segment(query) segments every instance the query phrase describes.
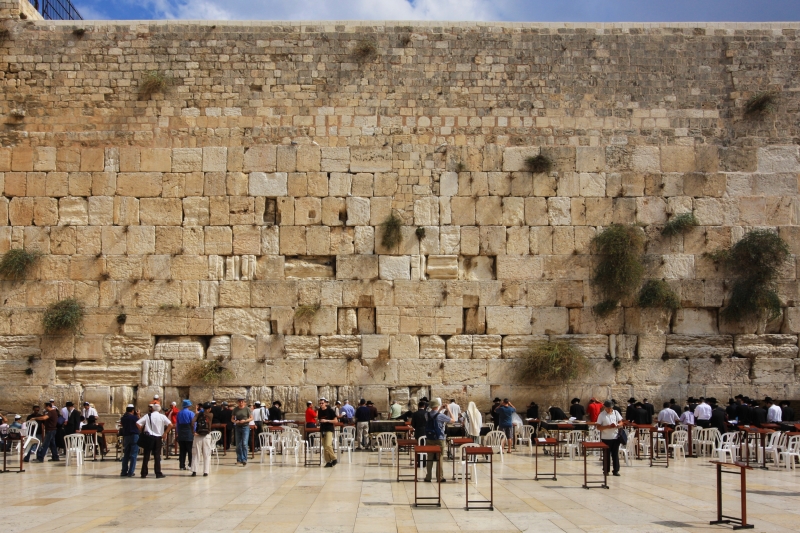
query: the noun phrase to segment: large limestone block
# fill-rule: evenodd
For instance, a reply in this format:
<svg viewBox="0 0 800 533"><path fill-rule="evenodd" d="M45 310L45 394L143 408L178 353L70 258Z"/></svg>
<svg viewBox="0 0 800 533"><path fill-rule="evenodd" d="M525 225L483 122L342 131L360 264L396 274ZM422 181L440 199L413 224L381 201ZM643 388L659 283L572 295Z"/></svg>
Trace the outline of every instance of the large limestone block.
<svg viewBox="0 0 800 533"><path fill-rule="evenodd" d="M497 280L524 280L541 278L542 273L542 263L541 258L534 256L524 256L498 255L496 259Z"/></svg>
<svg viewBox="0 0 800 533"><path fill-rule="evenodd" d="M318 359L306 361L306 382L317 385L345 385L349 384L348 375L348 361L345 359Z"/></svg>
<svg viewBox="0 0 800 533"><path fill-rule="evenodd" d="M276 147L273 145L268 145L264 146L257 146L247 149L244 153L242 170L245 172L275 172L276 168Z"/></svg>
<svg viewBox="0 0 800 533"><path fill-rule="evenodd" d="M177 173L185 173L202 171L203 163L203 154L201 148L178 148L173 149L172 158L172 164L171 171Z"/></svg>
<svg viewBox="0 0 800 533"><path fill-rule="evenodd" d="M472 358L477 359L499 359L502 355L502 337L499 335L474 335L472 338Z"/></svg>
<svg viewBox="0 0 800 533"><path fill-rule="evenodd" d="M749 359L736 358L730 359L727 358L720 361L710 358L695 358L689 360L689 370L690 380L692 384L703 384L707 385L722 384L737 384L744 385L750 383L749 373L751 364Z"/></svg>
<svg viewBox="0 0 800 533"><path fill-rule="evenodd" d="M547 210L548 221L551 226L571 225L571 202L569 197L551 197L547 199Z"/></svg>
<svg viewBox="0 0 800 533"><path fill-rule="evenodd" d="M287 359L310 359L319 357L319 337L315 335L314 336L304 335L286 335L284 339L285 354Z"/></svg>
<svg viewBox="0 0 800 533"><path fill-rule="evenodd" d="M434 279L451 280L458 279L459 272L458 255L428 255L426 262L426 272L428 279Z"/></svg>
<svg viewBox="0 0 800 533"><path fill-rule="evenodd" d="M322 306L312 315L308 315L300 317L295 317L295 332L300 335L332 335L336 333L337 329L337 308L330 306Z"/></svg>
<svg viewBox="0 0 800 533"><path fill-rule="evenodd" d="M157 172L140 172L132 173L122 172L117 175L117 183L116 194L119 196L137 197L138 198L159 196L162 192L163 181L162 174Z"/></svg>
<svg viewBox="0 0 800 533"><path fill-rule="evenodd" d="M88 202L86 199L77 197L65 197L59 199L59 220L58 224L61 226L80 226L88 224Z"/></svg>
<svg viewBox="0 0 800 533"><path fill-rule="evenodd" d="M288 192L288 174L285 172L269 173L259 172L251 172L249 176L249 192L250 196L281 197L287 196Z"/></svg>
<svg viewBox="0 0 800 533"><path fill-rule="evenodd" d="M605 335L587 334L578 334L574 335L554 335L550 337L552 341L566 341L580 353L588 358L599 359L605 359L609 351L609 337Z"/></svg>
<svg viewBox="0 0 800 533"><path fill-rule="evenodd" d="M83 384L117 386L138 384L142 376L142 362L126 362L108 363L87 361L78 363L73 368L65 367L57 369L56 374L59 382L67 384Z"/></svg>
<svg viewBox="0 0 800 533"><path fill-rule="evenodd" d="M181 199L177 198L144 198L140 200L140 220L143 225L162 226L180 226L183 221L183 212Z"/></svg>
<svg viewBox="0 0 800 533"><path fill-rule="evenodd" d="M531 330L530 333L535 334L543 334L554 335L563 334L567 332L569 328L569 309L562 307L555 307L551 308L532 308Z"/></svg>
<svg viewBox="0 0 800 533"><path fill-rule="evenodd" d="M624 309L625 332L629 334L664 334L669 332L670 326L670 321L672 314L671 310L659 308L631 308Z"/></svg>
<svg viewBox="0 0 800 533"><path fill-rule="evenodd" d="M116 360L142 360L152 358L155 342L155 338L149 334L139 333L140 334L118 335L108 335L103 338L103 352L109 359Z"/></svg>
<svg viewBox="0 0 800 533"><path fill-rule="evenodd" d="M329 257L311 258L313 257L303 257L299 258L291 258L286 260L284 266L284 274L287 279L332 279L334 276L334 265ZM272 300L267 299L262 301L268 305L292 305L292 303L287 303L282 299L283 303L272 303Z"/></svg>
<svg viewBox="0 0 800 533"><path fill-rule="evenodd" d="M391 337L390 346L390 357L393 359L419 359L419 338L414 335L399 334Z"/></svg>
<svg viewBox="0 0 800 533"><path fill-rule="evenodd" d="M350 147L350 171L354 173L359 172L390 172L392 169L392 147Z"/></svg>
<svg viewBox="0 0 800 533"><path fill-rule="evenodd" d="M231 354L231 337L228 335L218 335L220 336L215 336L210 339L206 353L206 359L220 359L229 358Z"/></svg>
<svg viewBox="0 0 800 533"><path fill-rule="evenodd" d="M166 386L171 384L171 373L172 366L170 360L144 360L142 363L142 372L141 383L145 386Z"/></svg>
<svg viewBox="0 0 800 533"><path fill-rule="evenodd" d="M772 173L779 172L791 172L795 173L800 172L800 159L797 146L768 146L770 147L759 148L757 153L758 165L758 172Z"/></svg>
<svg viewBox="0 0 800 533"><path fill-rule="evenodd" d="M767 334L765 335L738 335L734 336L734 349L736 353L746 357L766 357L789 358L796 358L798 354L797 335L790 335Z"/></svg>
<svg viewBox="0 0 800 533"><path fill-rule="evenodd" d="M55 383L57 374L56 369L56 361L52 360L46 360L36 359L30 362L26 360L6 360L0 361L0 384L5 385L15 384L20 385L49 385Z"/></svg>
<svg viewBox="0 0 800 533"><path fill-rule="evenodd" d="M680 309L676 311L673 326L673 332L680 335L712 335L718 333L717 314L715 310L707 309Z"/></svg>
<svg viewBox="0 0 800 533"><path fill-rule="evenodd" d="M672 358L729 357L734 353L733 342L733 337L728 335L667 335L666 340L666 353Z"/></svg>
<svg viewBox="0 0 800 533"><path fill-rule="evenodd" d="M495 258L490 256L474 256L470 257L464 256L460 256L459 261L459 279L470 281L482 281L495 279Z"/></svg>
<svg viewBox="0 0 800 533"><path fill-rule="evenodd" d="M446 357L449 359L472 359L472 343L473 335L453 335L447 339Z"/></svg>
<svg viewBox="0 0 800 533"><path fill-rule="evenodd" d="M321 162L320 167L323 172L346 172L349 170L350 160L350 151L349 147L321 147Z"/></svg>
<svg viewBox="0 0 800 533"><path fill-rule="evenodd" d="M367 385L391 385L399 383L398 376L400 362L382 358L369 360L357 359L349 361L348 368L348 379L351 384L360 386Z"/></svg>
<svg viewBox="0 0 800 533"><path fill-rule="evenodd" d="M342 280L352 279L355 280L367 280L379 278L379 255L337 255L336 278Z"/></svg>
<svg viewBox="0 0 800 533"><path fill-rule="evenodd" d="M673 384L677 383L688 384L689 374L689 363L687 360L679 359L665 361L649 359L624 363L617 372L617 383L639 384L654 383L669 383Z"/></svg>
<svg viewBox="0 0 800 533"><path fill-rule="evenodd" d="M487 383L488 369L487 360L454 360L446 359L439 364L443 365L443 384L448 385L468 385L483 384Z"/></svg>
<svg viewBox="0 0 800 533"><path fill-rule="evenodd" d="M491 306L486 308L487 334L514 335L531 335L532 329L531 308L527 307L517 307Z"/></svg>
<svg viewBox="0 0 800 533"><path fill-rule="evenodd" d="M541 150L537 147L508 147L503 150L503 157L502 170L505 172L516 172L526 170L526 158L538 156Z"/></svg>
<svg viewBox="0 0 800 533"><path fill-rule="evenodd" d="M606 159L605 148L599 147L576 147L576 170L579 172L602 172L606 170Z"/></svg>
<svg viewBox="0 0 800 533"><path fill-rule="evenodd" d="M161 339L156 343L153 355L155 359L184 360L199 359L203 359L205 355L205 345L201 338L188 336L190 337L178 337Z"/></svg>
<svg viewBox="0 0 800 533"><path fill-rule="evenodd" d="M370 224L370 212L371 206L369 198L357 197L351 196L346 199L347 218L346 223L347 226L365 226Z"/></svg>
<svg viewBox="0 0 800 533"><path fill-rule="evenodd" d="M268 360L265 365L265 377L264 382L268 385L299 385L306 382L304 374L306 364L302 361L278 361Z"/></svg>
<svg viewBox="0 0 800 533"><path fill-rule="evenodd" d="M793 359L781 358L755 358L752 363L752 369L753 383L758 384L783 384L797 382L794 373L795 364Z"/></svg>
<svg viewBox="0 0 800 533"><path fill-rule="evenodd" d="M320 358L336 358L355 359L359 357L361 348L361 336L357 335L333 335L329 336L320 336Z"/></svg>
<svg viewBox="0 0 800 533"><path fill-rule="evenodd" d="M443 338L437 335L432 335L430 336L424 336L420 337L420 359L445 359L445 342Z"/></svg>
<svg viewBox="0 0 800 533"><path fill-rule="evenodd" d="M254 307L264 307L285 306L296 307L298 304L298 286L296 281L257 281L250 283L251 291L251 305Z"/></svg>
<svg viewBox="0 0 800 533"><path fill-rule="evenodd" d="M42 339L36 335L23 335L19 336L4 336L0 337L0 360L5 360L26 359L30 357L39 357L42 353L40 344Z"/></svg>
<svg viewBox="0 0 800 533"><path fill-rule="evenodd" d="M361 357L364 359L375 359L377 358L388 359L390 346L390 335L362 335L361 338L362 343L361 350Z"/></svg>
<svg viewBox="0 0 800 533"><path fill-rule="evenodd" d="M387 280L409 280L411 271L410 256L405 255L399 256L379 255L379 271L380 279Z"/></svg>
<svg viewBox="0 0 800 533"><path fill-rule="evenodd" d="M441 384L443 380L443 362L438 360L411 360L405 361L398 365L398 382L402 384L413 385L430 385Z"/></svg>
<svg viewBox="0 0 800 533"><path fill-rule="evenodd" d="M638 335L637 349L637 353L640 359L654 359L661 358L664 354L666 350L666 343L667 335L659 334L646 334L642 335Z"/></svg>
<svg viewBox="0 0 800 533"><path fill-rule="evenodd" d="M270 310L257 308L245 309L227 308L215 309L214 316L214 331L215 335L239 334L248 335L268 335L271 333L270 318Z"/></svg>
<svg viewBox="0 0 800 533"><path fill-rule="evenodd" d="M694 172L696 169L694 147L688 146L661 146L661 170L664 172Z"/></svg>
<svg viewBox="0 0 800 533"><path fill-rule="evenodd" d="M531 349L537 345L548 341L550 336L544 335L508 335L503 337L502 346L502 354L504 359L511 359L521 357L529 353Z"/></svg>

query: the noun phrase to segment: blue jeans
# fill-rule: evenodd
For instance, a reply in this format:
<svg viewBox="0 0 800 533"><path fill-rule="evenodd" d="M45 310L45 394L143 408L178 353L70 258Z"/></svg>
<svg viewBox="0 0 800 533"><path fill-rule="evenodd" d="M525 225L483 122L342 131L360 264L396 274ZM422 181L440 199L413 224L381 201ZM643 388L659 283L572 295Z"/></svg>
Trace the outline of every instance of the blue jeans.
<svg viewBox="0 0 800 533"><path fill-rule="evenodd" d="M135 475L135 471L139 450L138 442L139 438L138 434L134 435L126 436L123 437L123 447L124 451L121 474L132 476Z"/></svg>
<svg viewBox="0 0 800 533"><path fill-rule="evenodd" d="M241 425L243 426L235 425L236 447L237 461L243 463L247 462L249 436L250 434L250 429L249 425Z"/></svg>
<svg viewBox="0 0 800 533"><path fill-rule="evenodd" d="M45 436L44 441L37 451L36 457L39 461L43 461L48 449L51 451L53 460L59 460L58 455L56 443L56 431L47 431Z"/></svg>

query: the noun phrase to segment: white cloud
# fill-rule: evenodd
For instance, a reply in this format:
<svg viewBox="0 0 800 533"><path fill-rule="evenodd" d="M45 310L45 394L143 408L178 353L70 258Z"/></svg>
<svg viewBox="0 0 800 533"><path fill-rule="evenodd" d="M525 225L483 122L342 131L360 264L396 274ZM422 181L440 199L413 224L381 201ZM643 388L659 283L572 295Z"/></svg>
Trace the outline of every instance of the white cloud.
<svg viewBox="0 0 800 533"><path fill-rule="evenodd" d="M177 19L228 20L450 20L477 21L499 19L491 0L276 0L145 0L157 14L159 18Z"/></svg>

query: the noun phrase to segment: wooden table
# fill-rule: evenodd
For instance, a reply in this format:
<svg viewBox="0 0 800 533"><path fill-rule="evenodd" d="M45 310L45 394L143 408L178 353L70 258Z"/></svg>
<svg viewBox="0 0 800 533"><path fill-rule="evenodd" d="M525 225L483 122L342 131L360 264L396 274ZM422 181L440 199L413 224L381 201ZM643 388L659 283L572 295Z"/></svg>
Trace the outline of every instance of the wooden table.
<svg viewBox="0 0 800 533"><path fill-rule="evenodd" d="M456 461L457 450L461 445L474 443L474 440L471 438L459 437L456 437L448 439L447 444L447 455L449 460Z"/></svg>
<svg viewBox="0 0 800 533"><path fill-rule="evenodd" d="M538 468L538 449L542 447L552 446L552 452L554 465L553 466L552 479L557 480L556 474L557 472L557 449L558 443L557 439L551 438L539 438L532 439L532 443L535 448L535 480L538 480L539 473ZM550 475L550 473L544 473L541 475Z"/></svg>
<svg viewBox="0 0 800 533"><path fill-rule="evenodd" d="M717 475L716 490L717 488L717 520L708 522L712 525L723 524L734 524L733 528L734 530L755 528L752 524L747 524L746 517L746 471L753 468L742 462L729 463L718 461L711 461L711 463L716 465ZM740 476L741 512L741 518L737 517L727 516L722 514L722 473L728 473ZM724 467L730 470L722 469Z"/></svg>
<svg viewBox="0 0 800 533"><path fill-rule="evenodd" d="M415 471L414 476L414 503L415 507L424 506L434 506L441 507L441 479L438 474L439 464L442 460L442 449L438 446L415 446L414 451L414 467ZM436 475L437 492L437 496L433 497L427 497L419 496L418 489L419 476L417 471L419 467L420 456L426 454L426 461L436 461L437 463L435 470L431 464L432 475ZM435 502L429 502L429 500L435 500Z"/></svg>
<svg viewBox="0 0 800 533"><path fill-rule="evenodd" d="M107 447L109 437L115 437L115 460L120 461L120 453L122 450L123 438L119 436L119 430L115 429L104 429L102 432L106 440ZM104 460L104 454L100 460Z"/></svg>
<svg viewBox="0 0 800 533"><path fill-rule="evenodd" d="M601 488L609 489L607 482L607 476L606 465L610 466L609 446L602 442L587 442L583 441L584 477L584 481L583 488L587 489L591 488L589 484L597 484ZM603 481L596 480L592 481L588 480L587 463L587 450L600 450L603 455Z"/></svg>
<svg viewBox="0 0 800 533"><path fill-rule="evenodd" d="M477 509L489 510L493 511L493 451L491 447L467 447L462 449L462 453L461 460L464 462L465 468L464 476L466 497L466 511ZM470 500L469 495L469 476L467 475L471 456L475 462L478 456L486 456L489 458L490 472L490 496L489 500Z"/></svg>
<svg viewBox="0 0 800 533"><path fill-rule="evenodd" d="M408 450L410 462L411 467L402 467L404 469L408 469L413 468L416 475L416 468L414 465L414 458L413 451L418 442L414 439L397 439L396 453L397 469L397 481L414 481L412 474L401 474L401 461L400 458L401 450Z"/></svg>

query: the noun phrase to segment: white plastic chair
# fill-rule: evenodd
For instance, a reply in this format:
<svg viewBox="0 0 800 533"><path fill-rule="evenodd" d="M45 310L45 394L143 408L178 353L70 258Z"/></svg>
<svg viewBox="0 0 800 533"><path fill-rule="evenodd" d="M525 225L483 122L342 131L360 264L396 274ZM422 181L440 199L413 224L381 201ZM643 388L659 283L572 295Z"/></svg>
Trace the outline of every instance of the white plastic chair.
<svg viewBox="0 0 800 533"><path fill-rule="evenodd" d="M282 445L284 463L286 462L288 455L295 455L295 464L297 464L299 460L299 456L304 453L305 449L306 441L301 438L298 432L285 432L281 439L281 447Z"/></svg>
<svg viewBox="0 0 800 533"><path fill-rule="evenodd" d="M580 453L581 445L583 438L583 431L576 430L570 431L567 435L567 442L566 446L571 460L575 460L575 456L580 457Z"/></svg>
<svg viewBox="0 0 800 533"><path fill-rule="evenodd" d="M501 462L504 462L504 453L503 449L507 444L507 438L504 432L492 430L484 438L484 445L492 448L494 453L500 453Z"/></svg>
<svg viewBox="0 0 800 533"><path fill-rule="evenodd" d="M738 440L739 433L733 432L729 432L724 434L723 434L718 446L713 449L712 454L712 458L716 455L718 459L722 461L725 457L730 456L730 462L735 462L737 454Z"/></svg>
<svg viewBox="0 0 800 533"><path fill-rule="evenodd" d="M339 441L337 451L339 457L340 459L343 452L347 453L349 462L352 463L352 452L355 446L356 433L355 428L356 427L346 426L341 429L338 440Z"/></svg>
<svg viewBox="0 0 800 533"><path fill-rule="evenodd" d="M777 466L780 466L780 453L786 450L788 442L788 435L785 433L781 433L781 434L773 448L770 452L772 456L774 464Z"/></svg>
<svg viewBox="0 0 800 533"><path fill-rule="evenodd" d="M465 448L474 447L480 447L480 445L476 443L467 443L458 447L458 456L454 459L460 462L461 468L456 470L455 475L456 481L460 475L462 479L466 479L469 467L472 466L472 474L474 483L477 484L477 456L472 456L472 458L466 460L462 460L463 454L462 450Z"/></svg>
<svg viewBox="0 0 800 533"><path fill-rule="evenodd" d="M217 446L222 437L222 432L218 430L214 430L209 433L211 444L211 454L216 457L217 465L219 465L219 456Z"/></svg>
<svg viewBox="0 0 800 533"><path fill-rule="evenodd" d="M517 429L517 436L516 440L518 445L527 445L532 452L532 435L534 431L533 426L529 425L523 425Z"/></svg>
<svg viewBox="0 0 800 533"><path fill-rule="evenodd" d="M66 466L70 466L70 459L74 454L78 466L82 465L84 461L84 445L85 437L81 434L73 434L65 437L66 459Z"/></svg>
<svg viewBox="0 0 800 533"><path fill-rule="evenodd" d="M259 442L261 455L260 459L260 463L264 463L264 457L265 453L269 452L269 464L272 465L274 461L275 448L273 439L274 437L272 433L268 432L263 433L259 434Z"/></svg>
<svg viewBox="0 0 800 533"><path fill-rule="evenodd" d="M775 431L769 435L769 437L765 444L764 448L758 446L757 453L757 462L765 461L763 457L766 452L767 457L772 456L775 449L780 441L783 433L779 431Z"/></svg>
<svg viewBox="0 0 800 533"><path fill-rule="evenodd" d="M417 439L419 447L420 446L426 446L426 442L427 440L426 436L422 436ZM419 460L424 464L427 459L427 453L424 453L419 455Z"/></svg>
<svg viewBox="0 0 800 533"><path fill-rule="evenodd" d="M85 438L84 451L84 456L87 458L92 457L96 457L96 454L99 449L99 442L97 433L93 434L85 435L89 438Z"/></svg>
<svg viewBox="0 0 800 533"><path fill-rule="evenodd" d="M787 470L791 469L795 470L795 461L800 459L800 436L791 436L788 440L787 446L785 451L780 452L780 456Z"/></svg>
<svg viewBox="0 0 800 533"><path fill-rule="evenodd" d="M683 456L684 462L686 459L685 445L688 440L688 432L683 430L679 430L672 433L671 439L671 443L668 447L673 451L675 460L677 460L679 451Z"/></svg>
<svg viewBox="0 0 800 533"><path fill-rule="evenodd" d="M636 451L636 440L633 435L632 432L628 432L628 437L627 446L619 448L619 452L623 455L624 462L626 466L632 466L632 458ZM620 428L619 431L627 431L623 428Z"/></svg>
<svg viewBox="0 0 800 533"><path fill-rule="evenodd" d="M376 439L378 451L378 466L381 466L382 453L385 451L390 453L392 460L392 465L395 465L395 456L397 445L397 438L395 433L382 432L377 435Z"/></svg>

